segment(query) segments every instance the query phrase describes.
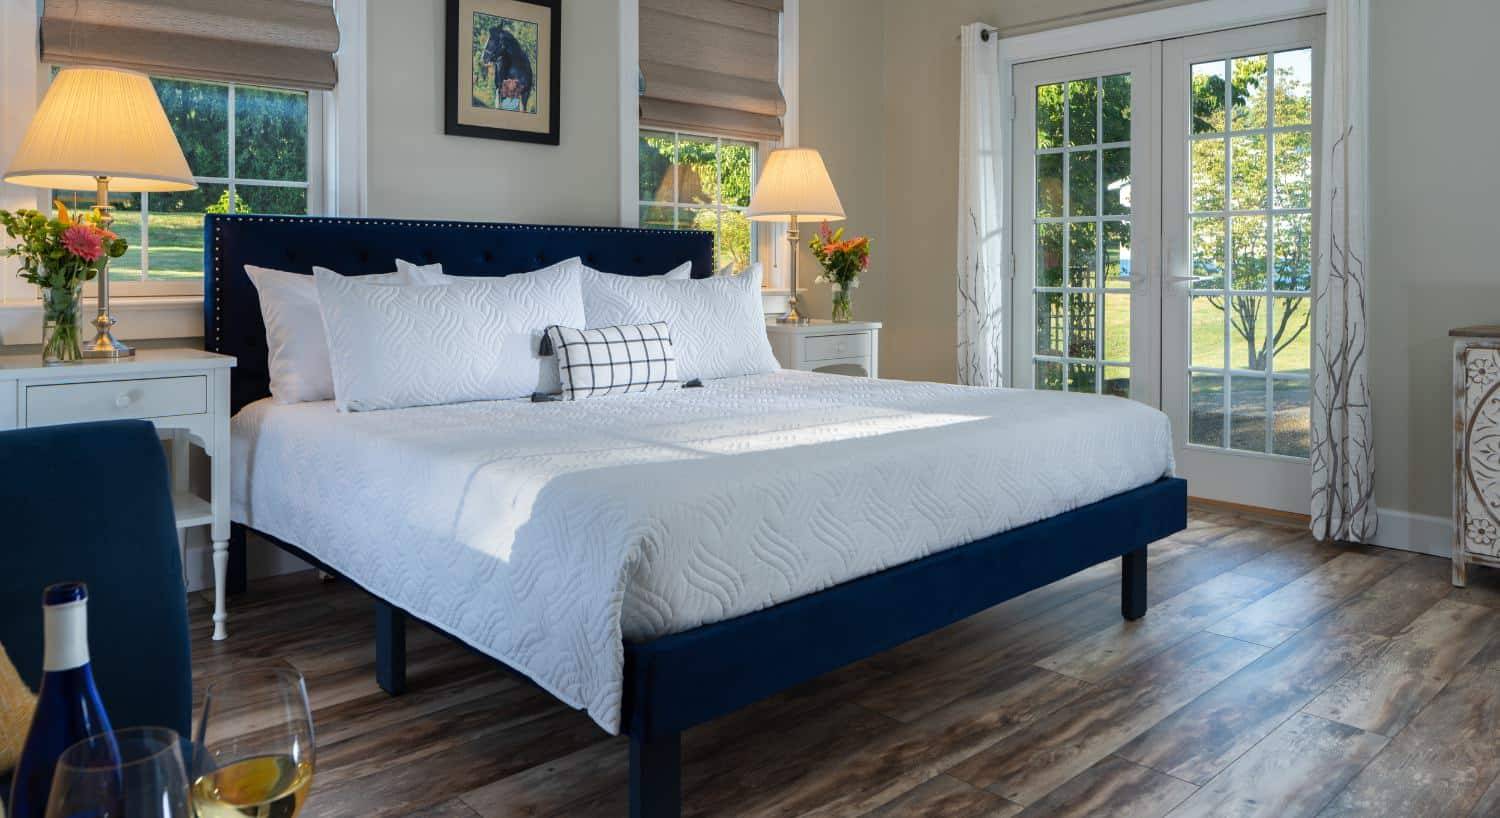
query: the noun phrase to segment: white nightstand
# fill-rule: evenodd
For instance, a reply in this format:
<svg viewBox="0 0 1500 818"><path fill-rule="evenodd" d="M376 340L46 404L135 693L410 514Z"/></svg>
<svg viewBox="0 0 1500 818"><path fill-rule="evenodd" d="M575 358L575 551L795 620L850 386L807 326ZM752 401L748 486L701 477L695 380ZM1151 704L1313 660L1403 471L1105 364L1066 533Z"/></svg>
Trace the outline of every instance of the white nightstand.
<svg viewBox="0 0 1500 818"><path fill-rule="evenodd" d="M112 419L143 419L153 422L161 437L173 440L171 461L173 501L180 546L186 528L209 525L212 538L215 588L214 640L227 638L224 589L228 558L230 472L229 467L229 376L236 359L198 349L183 349L139 349L134 358L42 366L39 354L0 356L0 430ZM191 492L188 482L189 442L198 444L211 459L210 497L206 500ZM86 493L80 493L79 502L87 502Z"/></svg>
<svg viewBox="0 0 1500 818"><path fill-rule="evenodd" d="M857 321L838 323L826 320L814 320L806 324L783 324L771 319L767 321L767 332L774 354L783 368L876 378L878 374L878 345L880 322Z"/></svg>

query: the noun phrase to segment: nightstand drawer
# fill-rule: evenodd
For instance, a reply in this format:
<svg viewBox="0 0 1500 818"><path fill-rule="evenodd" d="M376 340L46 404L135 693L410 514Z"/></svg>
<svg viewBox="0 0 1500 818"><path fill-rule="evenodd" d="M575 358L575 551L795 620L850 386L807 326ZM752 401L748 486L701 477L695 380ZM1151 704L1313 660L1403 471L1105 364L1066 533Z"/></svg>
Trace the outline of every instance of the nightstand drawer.
<svg viewBox="0 0 1500 818"><path fill-rule="evenodd" d="M199 414L208 412L206 376L191 376L27 386L25 400L25 426L37 426L98 420L146 418Z"/></svg>
<svg viewBox="0 0 1500 818"><path fill-rule="evenodd" d="M806 361L816 361L867 356L870 350L870 334L861 332L846 334L805 337L802 359Z"/></svg>

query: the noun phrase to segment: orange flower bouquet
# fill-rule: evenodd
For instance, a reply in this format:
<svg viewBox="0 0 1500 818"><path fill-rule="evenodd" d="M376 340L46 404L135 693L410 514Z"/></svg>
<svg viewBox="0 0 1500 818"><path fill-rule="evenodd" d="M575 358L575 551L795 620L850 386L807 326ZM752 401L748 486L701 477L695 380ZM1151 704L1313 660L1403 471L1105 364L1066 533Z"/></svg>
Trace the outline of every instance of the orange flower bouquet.
<svg viewBox="0 0 1500 818"><path fill-rule="evenodd" d="M104 227L98 214L91 212L75 218L59 200L55 219L34 210L0 211L0 225L17 245L0 251L0 255L20 257L20 277L41 289L43 313L43 361L49 364L80 360L82 288L84 283L97 277L110 258L118 258L127 250L127 242Z"/></svg>
<svg viewBox="0 0 1500 818"><path fill-rule="evenodd" d="M868 268L872 243L868 237L856 236L844 240L842 227L833 232L825 221L809 244L813 254L825 271L816 278L817 283L830 283L833 291L833 304L832 317L835 322L847 322L853 319L850 302L850 291L859 286L859 275Z"/></svg>

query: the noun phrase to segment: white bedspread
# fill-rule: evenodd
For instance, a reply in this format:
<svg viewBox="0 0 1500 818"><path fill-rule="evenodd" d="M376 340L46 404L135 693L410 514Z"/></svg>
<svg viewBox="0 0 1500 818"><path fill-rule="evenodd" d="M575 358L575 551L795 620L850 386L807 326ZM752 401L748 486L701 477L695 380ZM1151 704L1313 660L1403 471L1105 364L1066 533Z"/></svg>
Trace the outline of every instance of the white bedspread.
<svg viewBox="0 0 1500 818"><path fill-rule="evenodd" d="M233 518L303 548L372 591L529 675L565 703L584 709L611 734L619 731L624 639L642 640L741 615L1096 501L1169 475L1173 466L1169 420L1155 409L1117 398L853 378L787 371L709 382L705 388L557 403L500 401L339 415L331 402L277 405L266 399L246 407L233 420Z"/></svg>

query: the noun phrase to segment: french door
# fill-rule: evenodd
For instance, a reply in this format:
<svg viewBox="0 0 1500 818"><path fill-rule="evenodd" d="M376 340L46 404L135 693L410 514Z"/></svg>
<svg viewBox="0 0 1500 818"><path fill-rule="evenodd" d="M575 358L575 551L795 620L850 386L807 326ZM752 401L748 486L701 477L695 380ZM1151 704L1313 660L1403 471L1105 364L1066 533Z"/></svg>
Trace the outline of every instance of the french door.
<svg viewBox="0 0 1500 818"><path fill-rule="evenodd" d="M1015 66L1011 196L1015 255L1011 305L1011 382L1017 386L1121 395L1160 407L1172 420L1178 470L1194 496L1305 513L1310 493L1308 456L1315 173L1322 17L1311 17Z"/></svg>
<svg viewBox="0 0 1500 818"><path fill-rule="evenodd" d="M1016 386L1110 394L1159 405L1158 367L1155 358L1159 301L1146 274L1157 247L1158 186L1132 183L1155 175L1154 123L1140 112L1152 110L1155 53L1150 46L1135 46L1016 66L1016 122L1031 123L1013 136L1014 282L1012 290L1011 350L1025 350L1023 360L1011 362L1011 383Z"/></svg>

